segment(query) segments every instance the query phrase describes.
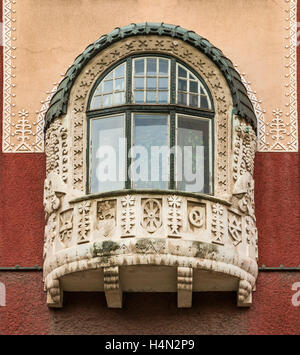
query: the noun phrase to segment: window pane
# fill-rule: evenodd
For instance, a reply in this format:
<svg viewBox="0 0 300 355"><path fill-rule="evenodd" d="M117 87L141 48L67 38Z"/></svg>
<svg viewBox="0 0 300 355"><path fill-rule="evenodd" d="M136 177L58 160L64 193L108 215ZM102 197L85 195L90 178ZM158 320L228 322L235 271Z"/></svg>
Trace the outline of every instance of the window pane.
<svg viewBox="0 0 300 355"><path fill-rule="evenodd" d="M156 78L147 78L147 89L154 89L155 91L156 87Z"/></svg>
<svg viewBox="0 0 300 355"><path fill-rule="evenodd" d="M210 193L209 174L210 163L209 158L210 154L209 149L209 120L180 116L178 118L177 143L178 149L176 157L176 165L177 189L183 191L203 193Z"/></svg>
<svg viewBox="0 0 300 355"><path fill-rule="evenodd" d="M178 90L183 91L187 91L187 81L185 80L179 79L178 84Z"/></svg>
<svg viewBox="0 0 300 355"><path fill-rule="evenodd" d="M125 64L124 64L120 65L120 66L116 68L115 72L115 76L116 78L120 77L124 77L125 75Z"/></svg>
<svg viewBox="0 0 300 355"><path fill-rule="evenodd" d="M113 90L113 81L111 80L109 81L104 81L104 93L112 92Z"/></svg>
<svg viewBox="0 0 300 355"><path fill-rule="evenodd" d="M146 96L146 102L149 103L156 103L156 93L157 92L147 91Z"/></svg>
<svg viewBox="0 0 300 355"><path fill-rule="evenodd" d="M135 75L144 75L144 59L139 59L141 60L135 60Z"/></svg>
<svg viewBox="0 0 300 355"><path fill-rule="evenodd" d="M104 101L103 104L105 107L110 106L112 106L112 95L110 94L106 95L104 95L103 98Z"/></svg>
<svg viewBox="0 0 300 355"><path fill-rule="evenodd" d="M116 93L113 98L114 100L114 105L118 105L124 103L125 99L125 96L123 92L119 92L121 93Z"/></svg>
<svg viewBox="0 0 300 355"><path fill-rule="evenodd" d="M156 58L148 58L147 61L147 76L155 76L157 71L156 66L157 62Z"/></svg>
<svg viewBox="0 0 300 355"><path fill-rule="evenodd" d="M168 60L163 59L159 59L159 75L167 76L168 74Z"/></svg>
<svg viewBox="0 0 300 355"><path fill-rule="evenodd" d="M111 71L98 85L94 93L94 96L91 103L90 109L100 109L104 107L110 107L108 106L118 105L121 103L125 103L125 100L122 98L125 97L125 85L126 87L125 78L125 68L126 70L125 62ZM96 96L100 97L96 99Z"/></svg>
<svg viewBox="0 0 300 355"><path fill-rule="evenodd" d="M168 78L159 78L159 89L168 89Z"/></svg>
<svg viewBox="0 0 300 355"><path fill-rule="evenodd" d="M98 108L102 106L102 101L101 103L102 97L103 96L94 96L93 101L92 99L91 109L93 109Z"/></svg>
<svg viewBox="0 0 300 355"><path fill-rule="evenodd" d="M135 88L138 89L144 89L144 78L135 78Z"/></svg>
<svg viewBox="0 0 300 355"><path fill-rule="evenodd" d="M168 101L168 91L160 91L158 94L158 101L161 105L163 103L167 103Z"/></svg>
<svg viewBox="0 0 300 355"><path fill-rule="evenodd" d="M190 89L189 91L194 93L198 93L198 82L194 81L190 81Z"/></svg>
<svg viewBox="0 0 300 355"><path fill-rule="evenodd" d="M178 66L178 76L181 77L186 78L187 76L187 71L180 66Z"/></svg>
<svg viewBox="0 0 300 355"><path fill-rule="evenodd" d="M201 95L200 107L203 108L209 109L207 108L209 108L208 103L208 101L206 96L203 96Z"/></svg>
<svg viewBox="0 0 300 355"><path fill-rule="evenodd" d="M178 104L188 105L187 104L187 94L183 93L178 93Z"/></svg>
<svg viewBox="0 0 300 355"><path fill-rule="evenodd" d="M168 187L169 174L168 145L168 115L134 114L134 122L133 139L134 145L132 153L133 155L133 164L131 168L133 187L138 188L167 189Z"/></svg>
<svg viewBox="0 0 300 355"><path fill-rule="evenodd" d="M125 162L125 151L123 146L124 142L119 140L124 137L124 117L120 115L116 116L91 120L91 158L90 163L91 173L90 182L91 180L90 192L93 193L124 189L124 182ZM121 172L119 167L123 167Z"/></svg>
<svg viewBox="0 0 300 355"><path fill-rule="evenodd" d="M134 102L137 103L143 103L144 101L144 91L136 91L134 95Z"/></svg>
<svg viewBox="0 0 300 355"><path fill-rule="evenodd" d="M200 80L187 69L184 69L181 65L177 64L178 75L177 80L177 103L180 104L187 105L193 107L199 107L199 103L202 104L200 107L206 108L210 108L211 106L210 100L209 96L207 92L204 88ZM201 96L202 94L204 98L205 96L205 100L200 101L198 97L200 91ZM182 96L183 92L189 93L188 99L187 101L187 96L183 95Z"/></svg>
<svg viewBox="0 0 300 355"><path fill-rule="evenodd" d="M190 94L189 97L189 105L193 107L198 107L198 95L194 95Z"/></svg>
<svg viewBox="0 0 300 355"><path fill-rule="evenodd" d="M124 79L117 79L115 82L115 91L123 91L124 89Z"/></svg>

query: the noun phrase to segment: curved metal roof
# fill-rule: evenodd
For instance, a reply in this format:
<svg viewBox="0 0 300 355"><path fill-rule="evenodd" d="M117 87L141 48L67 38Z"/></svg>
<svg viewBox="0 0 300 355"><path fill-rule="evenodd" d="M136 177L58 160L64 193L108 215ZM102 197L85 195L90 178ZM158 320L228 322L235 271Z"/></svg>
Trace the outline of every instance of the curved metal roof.
<svg viewBox="0 0 300 355"><path fill-rule="evenodd" d="M233 64L219 49L214 46L206 39L198 35L194 31L189 31L179 26L161 23L141 23L139 24L133 24L121 28L117 28L108 34L102 36L96 41L85 49L83 53L76 58L73 64L67 71L64 78L60 83L56 92L51 99L50 104L45 116L45 130L47 129L52 120L66 113L71 89L78 75L89 61L101 51L115 42L124 38L140 35L162 35L180 39L190 44L202 52L216 64L223 74L230 88L233 100L234 109L234 113L246 119L253 127L256 131L257 121L253 106L248 96L247 91L243 83L239 74L235 69Z"/></svg>

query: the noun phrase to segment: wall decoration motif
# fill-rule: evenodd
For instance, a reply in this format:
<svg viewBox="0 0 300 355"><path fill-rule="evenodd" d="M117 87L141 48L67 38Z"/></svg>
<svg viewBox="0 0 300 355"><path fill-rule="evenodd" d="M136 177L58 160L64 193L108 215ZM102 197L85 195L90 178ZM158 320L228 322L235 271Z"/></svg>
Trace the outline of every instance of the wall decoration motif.
<svg viewBox="0 0 300 355"><path fill-rule="evenodd" d="M109 237L113 231L116 225L116 200L105 200L107 201L102 201L97 203L97 223L99 231L106 237Z"/></svg>

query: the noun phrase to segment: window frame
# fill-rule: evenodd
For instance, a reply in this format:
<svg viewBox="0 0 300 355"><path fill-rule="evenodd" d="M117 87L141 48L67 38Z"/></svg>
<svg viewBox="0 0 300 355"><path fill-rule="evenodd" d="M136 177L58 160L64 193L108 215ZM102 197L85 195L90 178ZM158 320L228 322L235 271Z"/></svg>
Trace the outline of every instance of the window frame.
<svg viewBox="0 0 300 355"><path fill-rule="evenodd" d="M214 148L215 139L214 134L214 121L215 115L213 98L207 85L200 75L187 64L179 59L169 55L157 53L142 53L140 54L134 54L122 59L108 68L99 76L89 94L86 113L87 125L86 176L86 195L94 194L90 191L91 167L91 120L117 115L124 114L125 118L125 138L127 139L126 166L126 178L124 190L135 190L152 191L157 189L137 189L132 187L132 183L128 173L128 169L133 161L128 155L129 150L132 146L133 136L133 117L134 113L155 114L168 114L168 125L169 147L175 146L177 138L177 119L178 115L206 119L210 119L210 173L209 177L210 189L210 193L205 195L214 196L214 163L215 159ZM133 103L133 60L140 58L148 58L155 57L169 59L169 103L158 104L140 103L137 104ZM99 84L108 74L122 63L126 63L125 68L125 104L118 105L96 109L90 109L93 96ZM177 87L177 65L181 65L191 72L200 82L204 86L211 104L211 109L191 107L177 103L177 96L178 92ZM169 161L169 180L168 189L173 191L186 192L177 189L175 166L175 156L172 154ZM117 190L111 190L112 193ZM162 192L167 190L158 190ZM196 192L197 195L202 194Z"/></svg>

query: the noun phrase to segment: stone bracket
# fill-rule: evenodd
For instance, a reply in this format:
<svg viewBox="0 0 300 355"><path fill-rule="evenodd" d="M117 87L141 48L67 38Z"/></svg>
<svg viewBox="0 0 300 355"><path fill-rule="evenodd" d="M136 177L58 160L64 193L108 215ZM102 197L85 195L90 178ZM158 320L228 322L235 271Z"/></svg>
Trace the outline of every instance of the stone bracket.
<svg viewBox="0 0 300 355"><path fill-rule="evenodd" d="M119 267L117 266L113 266L115 267L104 267L103 272L104 270L104 289L108 308L122 308L122 290L120 284L119 271Z"/></svg>
<svg viewBox="0 0 300 355"><path fill-rule="evenodd" d="M178 308L191 308L192 306L192 301L193 279L193 269L189 267L178 267L177 270L177 302Z"/></svg>

